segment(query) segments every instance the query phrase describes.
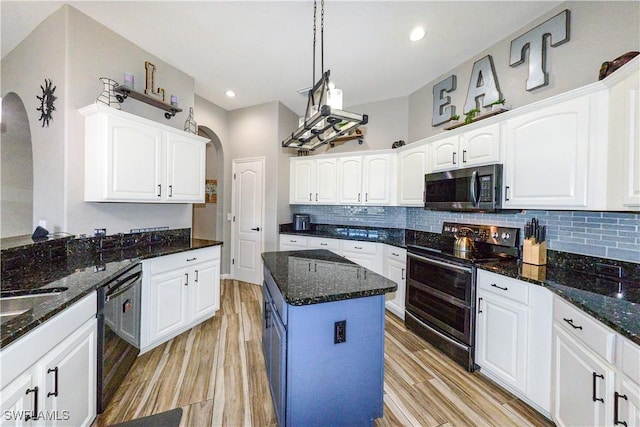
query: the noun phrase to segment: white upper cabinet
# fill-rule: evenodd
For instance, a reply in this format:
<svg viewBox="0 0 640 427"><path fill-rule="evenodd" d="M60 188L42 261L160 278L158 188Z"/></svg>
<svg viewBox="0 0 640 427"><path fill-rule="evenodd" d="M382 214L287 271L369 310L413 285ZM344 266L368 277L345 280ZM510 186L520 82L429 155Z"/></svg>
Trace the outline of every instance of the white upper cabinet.
<svg viewBox="0 0 640 427"><path fill-rule="evenodd" d="M431 156L431 172L435 172L499 162L500 158L500 124L496 123L491 125L471 130L457 135L444 138L436 141L431 144L432 155Z"/></svg>
<svg viewBox="0 0 640 427"><path fill-rule="evenodd" d="M617 71L604 81L611 85L610 94L609 125L609 142L611 155L609 161L610 181L607 189L608 199L607 208L613 210L637 210L640 206L640 56L636 58Z"/></svg>
<svg viewBox="0 0 640 427"><path fill-rule="evenodd" d="M335 158L320 158L316 159L304 158L290 158L290 204L335 204L337 200L337 164Z"/></svg>
<svg viewBox="0 0 640 427"><path fill-rule="evenodd" d="M204 202L206 139L186 132L124 112L100 105L91 105L79 110L85 117L85 201L187 203Z"/></svg>
<svg viewBox="0 0 640 427"><path fill-rule="evenodd" d="M511 118L506 121L504 176L504 208L586 208L588 201L587 189L589 166L594 164L589 162L590 146L596 143L590 119L592 96L587 95L552 104ZM591 182L595 189L598 182ZM592 158L593 163L598 159Z"/></svg>
<svg viewBox="0 0 640 427"><path fill-rule="evenodd" d="M345 157L338 158L338 203L348 205L387 205L391 204L394 193L392 193L392 181L395 174L395 157L390 153L359 156Z"/></svg>
<svg viewBox="0 0 640 427"><path fill-rule="evenodd" d="M398 205L409 206L423 206L424 176L428 172L429 160L429 145L422 142L415 142L416 147L403 150L398 152Z"/></svg>

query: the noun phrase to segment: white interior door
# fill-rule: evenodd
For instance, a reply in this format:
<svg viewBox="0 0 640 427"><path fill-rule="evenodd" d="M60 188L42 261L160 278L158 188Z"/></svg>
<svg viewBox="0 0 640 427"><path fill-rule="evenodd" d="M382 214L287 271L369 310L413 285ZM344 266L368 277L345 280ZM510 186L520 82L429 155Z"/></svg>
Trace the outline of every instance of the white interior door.
<svg viewBox="0 0 640 427"><path fill-rule="evenodd" d="M256 284L262 284L262 272L261 253L263 249L264 207L264 158L255 158L253 159L237 159L233 161L233 168L232 247L232 263L231 270L234 279Z"/></svg>

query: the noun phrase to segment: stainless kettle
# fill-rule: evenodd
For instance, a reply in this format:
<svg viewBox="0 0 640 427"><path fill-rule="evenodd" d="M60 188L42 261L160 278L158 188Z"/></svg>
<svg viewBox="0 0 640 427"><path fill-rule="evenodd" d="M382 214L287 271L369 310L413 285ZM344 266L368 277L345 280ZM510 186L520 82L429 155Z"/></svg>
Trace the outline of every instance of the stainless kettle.
<svg viewBox="0 0 640 427"><path fill-rule="evenodd" d="M466 235L460 235L456 234L456 239L454 243L454 250L458 252L469 252L473 251L474 240ZM472 232L474 231L468 228L463 228L458 231L467 230Z"/></svg>

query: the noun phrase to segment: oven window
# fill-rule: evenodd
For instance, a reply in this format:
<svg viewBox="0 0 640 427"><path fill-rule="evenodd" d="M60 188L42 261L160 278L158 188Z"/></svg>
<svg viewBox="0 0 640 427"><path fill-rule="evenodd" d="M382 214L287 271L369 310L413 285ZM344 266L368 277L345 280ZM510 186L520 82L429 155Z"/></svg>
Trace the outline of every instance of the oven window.
<svg viewBox="0 0 640 427"><path fill-rule="evenodd" d="M470 304L472 274L468 272L433 264L418 260L414 258L409 258L409 271L408 276L410 280L413 280L426 286L437 290L469 304Z"/></svg>
<svg viewBox="0 0 640 427"><path fill-rule="evenodd" d="M415 286L410 284L407 289L408 294L407 299L409 305L408 310L427 323L430 323L445 332L458 339L464 343L470 345L470 338L469 334L470 322L470 308L453 304L424 291L421 287Z"/></svg>

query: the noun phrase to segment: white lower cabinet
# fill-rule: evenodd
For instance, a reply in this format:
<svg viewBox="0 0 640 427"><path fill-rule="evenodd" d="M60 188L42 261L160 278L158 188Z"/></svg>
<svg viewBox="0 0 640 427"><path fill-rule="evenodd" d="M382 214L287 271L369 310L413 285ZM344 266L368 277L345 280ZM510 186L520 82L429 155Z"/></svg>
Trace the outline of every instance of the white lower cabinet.
<svg viewBox="0 0 640 427"><path fill-rule="evenodd" d="M613 394L614 371L585 347L556 324L554 328L554 356L553 361L554 365L553 416L555 422L561 426L586 426L609 425L612 418L611 407L608 403Z"/></svg>
<svg viewBox="0 0 640 427"><path fill-rule="evenodd" d="M2 368L2 386L0 394L0 425L91 426L96 414L97 342L96 298L95 293L86 297L7 347L0 352L0 364Z"/></svg>
<svg viewBox="0 0 640 427"><path fill-rule="evenodd" d="M481 372L523 399L547 416L550 414L550 383L552 295L547 289L480 269L477 276L476 329L476 362L481 368Z"/></svg>
<svg viewBox="0 0 640 427"><path fill-rule="evenodd" d="M342 255L346 258L378 274L383 274L383 258L382 243L343 240L341 245L342 249Z"/></svg>
<svg viewBox="0 0 640 427"><path fill-rule="evenodd" d="M407 250L384 244L384 276L395 282L399 288L396 291L385 294L385 307L391 312L402 319L404 319L406 284L406 251Z"/></svg>
<svg viewBox="0 0 640 427"><path fill-rule="evenodd" d="M294 235L290 235L280 234L280 242L279 251L292 251L308 249L308 238L303 236Z"/></svg>
<svg viewBox="0 0 640 427"><path fill-rule="evenodd" d="M552 415L556 424L560 426L640 426L640 347L563 300L555 296L554 305L553 346Z"/></svg>
<svg viewBox="0 0 640 427"><path fill-rule="evenodd" d="M200 322L213 316L219 308L220 302L220 246L216 246L154 258L143 262L141 352L145 352L185 331Z"/></svg>

